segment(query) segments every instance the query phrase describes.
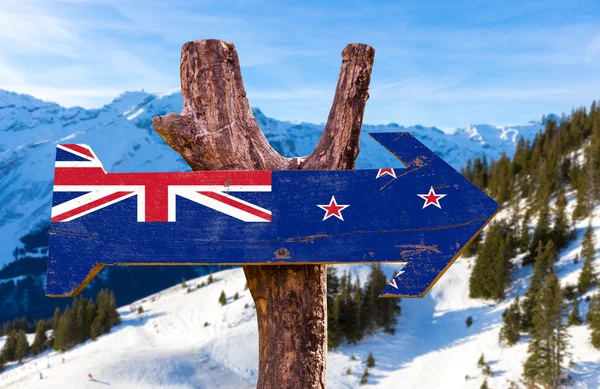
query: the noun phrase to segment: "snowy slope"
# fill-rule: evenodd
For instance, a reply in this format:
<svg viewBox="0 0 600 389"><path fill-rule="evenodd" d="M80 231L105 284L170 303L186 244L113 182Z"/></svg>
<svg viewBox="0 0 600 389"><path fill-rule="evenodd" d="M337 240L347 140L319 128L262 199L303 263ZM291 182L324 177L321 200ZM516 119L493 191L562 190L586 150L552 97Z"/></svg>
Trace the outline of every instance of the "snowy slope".
<svg viewBox="0 0 600 389"><path fill-rule="evenodd" d="M63 354L50 351L39 357L27 360L22 366L10 365L0 376L0 388L33 388L62 389L66 387L97 388L102 384L117 388L253 388L257 379L257 333L255 313L249 292L244 290L245 280L241 268L217 273L213 284L197 290L194 286L207 281L205 276L186 283L194 290L190 293L178 285L120 309L123 323L96 342L89 342ZM423 299L403 299L396 335L380 333L367 337L357 345L344 345L328 353L328 388L360 388L359 382L369 351L374 354L377 366L371 370L367 387L420 389L439 388L479 388L485 378L476 366L482 352L495 374L487 380L491 388L507 388L511 382L519 382L527 351L527 337L511 348L502 347L498 341L502 313L518 292L521 296L527 287L527 277L531 275L530 267L520 268L518 257L508 298L497 304L468 298L468 281L474 258L460 258ZM568 370L574 379L574 388L589 389L600 387L600 352L590 347L588 325L569 327L574 366ZM563 285L575 283L583 262L573 265L573 258L580 250L581 241L588 219L576 223L577 238L561 254L556 269ZM600 206L592 214L596 240L600 240ZM365 265L344 265L356 274L365 275ZM229 297L226 306L222 307L216 302L222 289ZM474 317L474 323L469 329L464 324L468 315ZM385 270L391 276L398 268L393 265L386 265ZM580 306L582 317L587 312L587 303L583 300ZM595 267L600 271L600 253L596 253ZM146 313L139 315L135 312L140 304ZM573 194L569 194L569 212L573 204ZM92 374L97 381L87 381L87 373ZM231 298L237 291L241 297L235 301ZM43 372L44 380L39 382L39 372ZM504 210L497 218L507 217Z"/></svg>
<svg viewBox="0 0 600 389"><path fill-rule="evenodd" d="M168 171L184 171L189 169L179 156L169 148L151 128L152 116L181 111L181 93L156 95L140 92L126 92L101 109L65 108L53 103L43 102L32 97L0 90L0 267L13 260L12 251L20 244L18 239L49 220L55 144L60 143L86 143L92 146L109 172ZM511 155L519 135L531 139L543 126L543 122L533 122L520 126L503 126L475 125L447 134L434 127L386 125L364 125L360 153L357 163L357 168L401 167L401 163L368 136L368 132L410 131L457 169L465 165L467 159L485 155L489 158L498 158L503 151ZM280 121L269 118L255 108L254 113L269 142L286 156L303 156L313 151L324 125Z"/></svg>

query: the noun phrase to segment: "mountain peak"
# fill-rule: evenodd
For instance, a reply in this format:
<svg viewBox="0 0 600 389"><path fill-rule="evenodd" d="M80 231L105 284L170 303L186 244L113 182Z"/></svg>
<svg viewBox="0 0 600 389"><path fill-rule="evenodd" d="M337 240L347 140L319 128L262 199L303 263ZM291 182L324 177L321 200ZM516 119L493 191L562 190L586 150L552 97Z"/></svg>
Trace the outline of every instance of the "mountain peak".
<svg viewBox="0 0 600 389"><path fill-rule="evenodd" d="M26 110L38 109L44 107L59 107L59 105L55 103L50 102L46 102L42 100L26 94L21 94L14 92L4 90L0 89L0 109L11 107L9 108L28 109Z"/></svg>
<svg viewBox="0 0 600 389"><path fill-rule="evenodd" d="M541 120L540 118L540 123L545 126L548 120L552 120L559 124L561 123L561 117L558 116L558 115L551 113L550 113L546 115L542 115Z"/></svg>

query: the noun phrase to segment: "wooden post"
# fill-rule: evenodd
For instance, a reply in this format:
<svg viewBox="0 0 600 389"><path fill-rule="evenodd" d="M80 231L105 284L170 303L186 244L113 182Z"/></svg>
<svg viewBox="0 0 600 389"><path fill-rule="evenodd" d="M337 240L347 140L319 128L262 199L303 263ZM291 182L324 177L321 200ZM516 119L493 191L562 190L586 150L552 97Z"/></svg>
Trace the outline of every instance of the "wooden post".
<svg viewBox="0 0 600 389"><path fill-rule="evenodd" d="M173 149L182 155L193 170L334 170L353 169L359 150L359 138L375 52L372 47L362 44L348 44L342 53L342 65L334 99L324 131L314 151L304 159L282 157L269 145L253 116L243 84L238 56L234 44L219 40L202 40L185 43L182 48L180 71L183 106L181 114L171 113L153 118L153 127ZM327 324L326 289L326 265L244 265L244 271L256 306L259 338L259 362L258 389L324 389L326 384ZM286 255L283 247L276 253L265 253L266 257L274 255Z"/></svg>

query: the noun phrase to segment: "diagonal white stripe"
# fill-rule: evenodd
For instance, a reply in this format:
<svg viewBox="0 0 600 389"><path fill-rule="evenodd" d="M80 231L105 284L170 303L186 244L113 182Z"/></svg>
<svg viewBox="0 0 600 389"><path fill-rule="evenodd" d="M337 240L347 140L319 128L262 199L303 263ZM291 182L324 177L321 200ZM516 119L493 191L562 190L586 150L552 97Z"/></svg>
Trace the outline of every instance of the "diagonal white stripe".
<svg viewBox="0 0 600 389"><path fill-rule="evenodd" d="M90 157L77 151L71 149L64 146L60 144L57 144L57 147L62 150L69 153L73 154L77 156L85 159L88 161L92 160L91 159ZM78 145L88 149L88 151L90 151L89 147L84 147L84 145ZM94 155L93 153L92 151L92 155Z"/></svg>
<svg viewBox="0 0 600 389"><path fill-rule="evenodd" d="M247 222L268 222L270 221L260 217L249 213L227 204L206 196L194 191L182 190L173 191L173 203L175 200L175 194L185 198L240 220ZM265 209L231 196L227 195L223 193L217 192L218 194L227 196L238 202L243 203L253 208L270 214L271 212ZM175 221L175 203L169 210L169 221ZM171 207L171 200L169 203Z"/></svg>
<svg viewBox="0 0 600 389"><path fill-rule="evenodd" d="M53 218L67 212L96 200L97 200L110 194L112 191L101 190L97 190L77 197L52 207L51 216Z"/></svg>
<svg viewBox="0 0 600 389"><path fill-rule="evenodd" d="M136 195L138 196L137 218L139 223L145 221L145 209L144 188L140 186L115 186L113 187L97 187L88 193L52 207L51 218L61 215L74 209L105 197L119 191L128 191L132 193L82 212L62 221L63 222L70 221L121 201ZM86 191L81 189L75 189L71 191Z"/></svg>

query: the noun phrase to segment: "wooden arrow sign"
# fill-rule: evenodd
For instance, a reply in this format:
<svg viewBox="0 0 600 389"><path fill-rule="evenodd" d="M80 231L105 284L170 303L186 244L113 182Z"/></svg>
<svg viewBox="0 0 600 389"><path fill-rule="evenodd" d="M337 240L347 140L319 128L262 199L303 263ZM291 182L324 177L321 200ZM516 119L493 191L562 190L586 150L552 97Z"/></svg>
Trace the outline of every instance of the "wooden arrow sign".
<svg viewBox="0 0 600 389"><path fill-rule="evenodd" d="M369 134L402 161L407 169L394 169L335 171L209 171L170 173L106 173L90 146L79 144L57 145L46 295L51 296L75 296L106 265L280 264L405 262L404 266L383 291L380 297L422 297L497 212L498 206L494 201L412 136L405 133L375 133Z"/></svg>

